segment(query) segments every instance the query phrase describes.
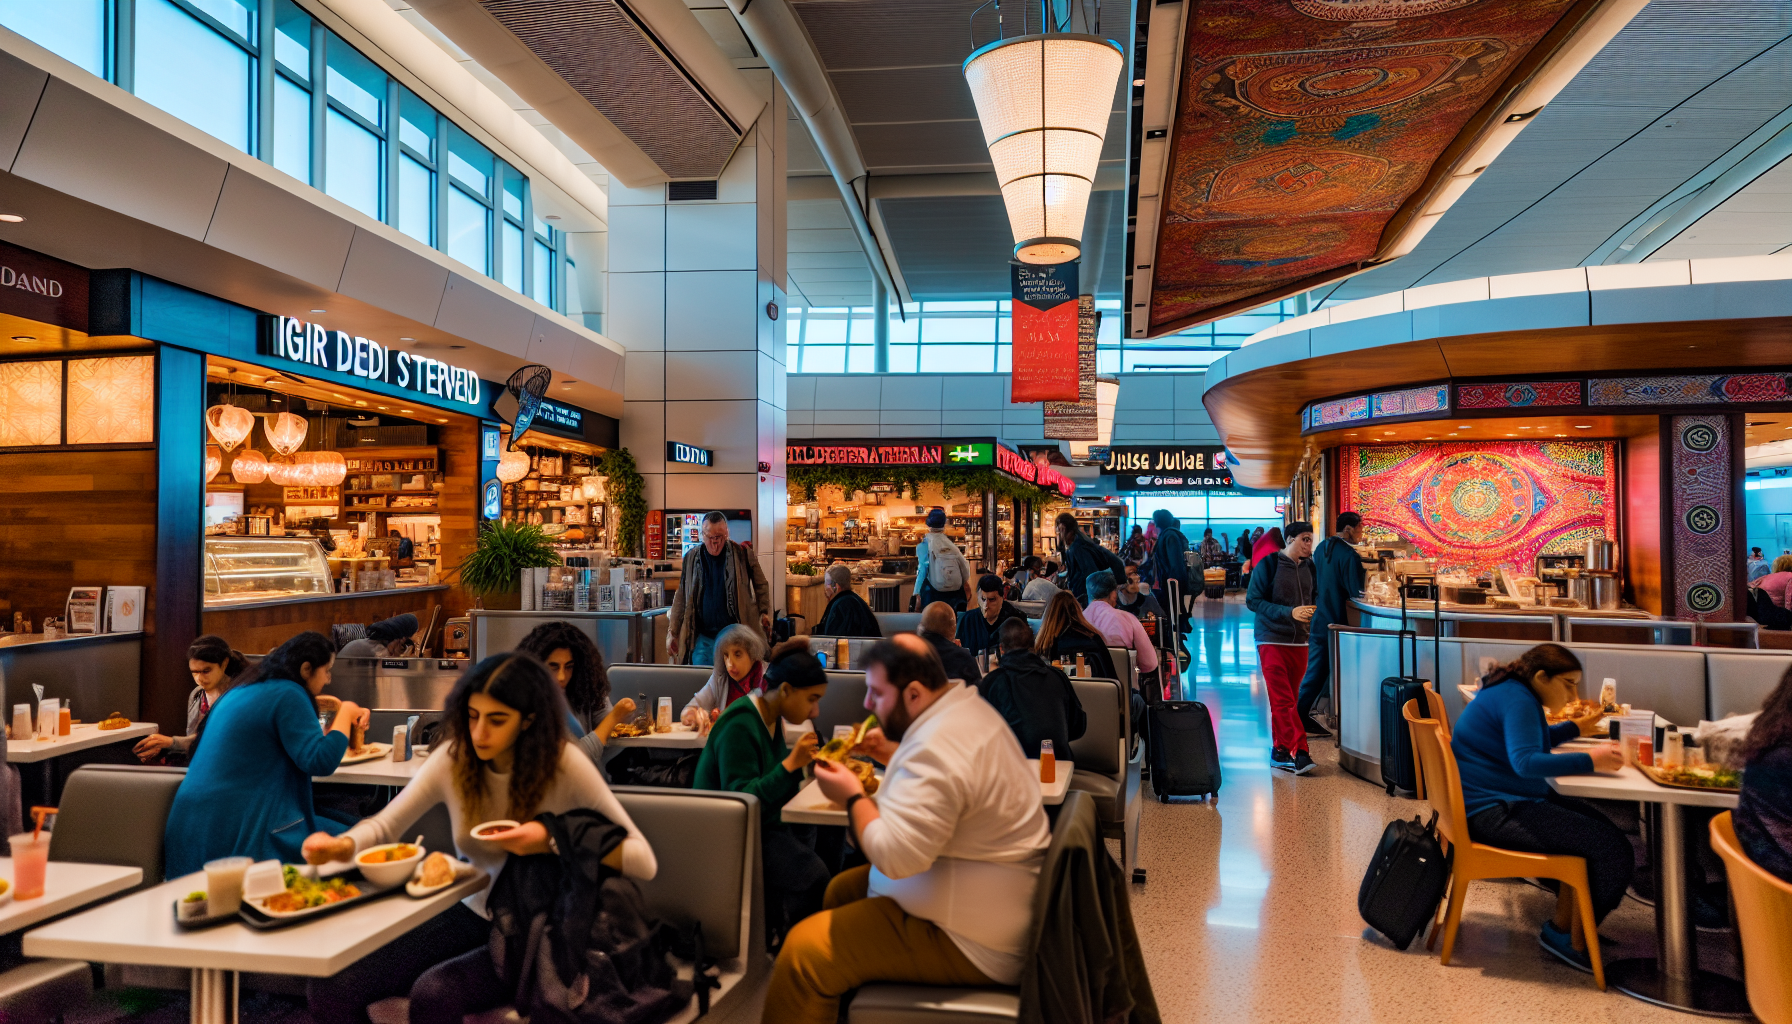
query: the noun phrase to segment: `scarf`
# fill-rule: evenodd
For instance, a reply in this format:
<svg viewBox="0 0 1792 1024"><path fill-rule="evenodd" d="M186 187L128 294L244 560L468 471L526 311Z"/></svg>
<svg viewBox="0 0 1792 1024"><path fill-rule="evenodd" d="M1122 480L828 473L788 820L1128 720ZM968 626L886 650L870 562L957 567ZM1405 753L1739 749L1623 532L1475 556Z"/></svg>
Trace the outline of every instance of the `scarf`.
<svg viewBox="0 0 1792 1024"><path fill-rule="evenodd" d="M724 708L731 706L735 701L748 694L763 687L763 676L765 666L763 662L755 662L747 676L737 681L728 675L728 687L726 699L721 706ZM727 676L725 668L718 666L717 670Z"/></svg>

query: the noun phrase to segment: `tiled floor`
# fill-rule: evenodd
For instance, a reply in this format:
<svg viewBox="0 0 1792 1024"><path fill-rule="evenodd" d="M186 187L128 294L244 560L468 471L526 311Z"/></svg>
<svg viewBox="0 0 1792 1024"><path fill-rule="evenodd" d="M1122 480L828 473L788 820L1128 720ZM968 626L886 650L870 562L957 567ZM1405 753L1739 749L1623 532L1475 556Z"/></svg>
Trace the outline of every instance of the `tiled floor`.
<svg viewBox="0 0 1792 1024"><path fill-rule="evenodd" d="M1141 860L1150 881L1133 889L1133 912L1164 1022L1319 1022L1334 1024L1421 1022L1623 1022L1688 1021L1690 1017L1595 988L1590 977L1561 965L1538 948L1536 930L1554 906L1554 897L1522 881L1474 883L1451 965L1444 968L1419 940L1402 953L1367 929L1356 910L1355 899L1367 863L1387 821L1430 810L1416 801L1388 798L1381 788L1342 772L1330 742L1313 741L1316 771L1300 779L1268 768L1267 698L1257 669L1249 614L1235 596L1224 603L1201 601L1193 634L1195 697L1206 704L1218 724L1224 782L1217 803L1145 801L1141 831ZM1606 958L1652 954L1654 946L1652 909L1628 898L1602 925ZM1723 969L1727 933L1699 933L1704 966Z"/></svg>

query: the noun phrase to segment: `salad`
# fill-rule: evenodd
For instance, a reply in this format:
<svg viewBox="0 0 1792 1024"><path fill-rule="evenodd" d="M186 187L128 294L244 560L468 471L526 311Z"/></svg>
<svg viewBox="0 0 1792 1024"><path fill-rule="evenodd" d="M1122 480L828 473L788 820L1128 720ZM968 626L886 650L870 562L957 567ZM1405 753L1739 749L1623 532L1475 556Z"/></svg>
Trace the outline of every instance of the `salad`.
<svg viewBox="0 0 1792 1024"><path fill-rule="evenodd" d="M283 872L286 891L267 898L263 903L264 909L274 912L289 913L355 898L361 895L360 889L339 876L324 880L303 877L295 865L283 865Z"/></svg>
<svg viewBox="0 0 1792 1024"><path fill-rule="evenodd" d="M1652 767L1649 773L1660 782L1680 786L1715 789L1740 789L1742 774L1740 770L1712 764L1704 764L1696 766L1672 768Z"/></svg>

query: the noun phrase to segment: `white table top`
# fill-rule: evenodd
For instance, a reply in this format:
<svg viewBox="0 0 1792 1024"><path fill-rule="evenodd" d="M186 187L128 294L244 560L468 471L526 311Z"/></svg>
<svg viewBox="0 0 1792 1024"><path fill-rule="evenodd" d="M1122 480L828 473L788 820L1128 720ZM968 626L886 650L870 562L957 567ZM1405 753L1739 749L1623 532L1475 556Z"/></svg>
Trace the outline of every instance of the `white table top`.
<svg viewBox="0 0 1792 1024"><path fill-rule="evenodd" d="M0 934L10 933L125 890L142 882L142 869L134 867L68 862L51 862L47 865L44 896L28 900L10 899L0 906ZM15 877L11 858L0 858L0 875L10 883Z"/></svg>
<svg viewBox="0 0 1792 1024"><path fill-rule="evenodd" d="M666 732L633 737L611 737L605 746L616 748L638 747L684 749L701 749L707 743L707 733L700 733L694 730Z"/></svg>
<svg viewBox="0 0 1792 1024"><path fill-rule="evenodd" d="M1617 772L1553 777L1549 781L1552 788L1565 795L1584 798L1650 802L1730 809L1738 807L1739 794L1661 786L1633 767L1626 765ZM1557 753L1585 752L1586 743L1572 741L1554 749Z"/></svg>
<svg viewBox="0 0 1792 1024"><path fill-rule="evenodd" d="M15 764L37 762L85 749L128 740L133 741L156 732L158 727L154 722L134 722L130 726L114 730L102 731L97 728L97 723L72 726L69 737L59 737L52 741L28 740L7 740L7 761Z"/></svg>
<svg viewBox="0 0 1792 1024"><path fill-rule="evenodd" d="M31 931L24 936L24 952L31 957L55 957L113 963L262 972L311 977L330 977L383 945L413 929L489 883L485 872L479 871L431 896L416 900L401 892L309 922L262 933L238 921L196 931L183 931L174 924L173 902L188 893L206 888L202 872L171 881Z"/></svg>
<svg viewBox="0 0 1792 1024"><path fill-rule="evenodd" d="M414 748L413 757L407 761L392 761L389 756L359 763L340 766L332 775L312 777L314 782L325 782L370 785L385 785L403 787L409 783L421 769L427 756L427 748Z"/></svg>
<svg viewBox="0 0 1792 1024"><path fill-rule="evenodd" d="M830 802L820 791L818 781L811 778L781 811L782 820L789 824L848 825L848 819L843 808ZM1074 764L1060 760L1056 766L1055 781L1051 784L1040 783L1042 802L1047 805L1057 805L1063 802L1074 773ZM1037 759L1029 759L1028 763L1036 779L1038 775L1039 763Z"/></svg>

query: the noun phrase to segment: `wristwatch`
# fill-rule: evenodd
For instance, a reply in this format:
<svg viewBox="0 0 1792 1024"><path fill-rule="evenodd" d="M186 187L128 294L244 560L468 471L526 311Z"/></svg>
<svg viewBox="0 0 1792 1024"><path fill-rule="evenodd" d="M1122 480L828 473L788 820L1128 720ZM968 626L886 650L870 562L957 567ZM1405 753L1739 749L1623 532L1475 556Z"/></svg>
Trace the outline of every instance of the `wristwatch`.
<svg viewBox="0 0 1792 1024"><path fill-rule="evenodd" d="M845 804L845 810L850 824L852 818L852 812L855 802L866 798L865 794L861 793L857 793L849 797Z"/></svg>

